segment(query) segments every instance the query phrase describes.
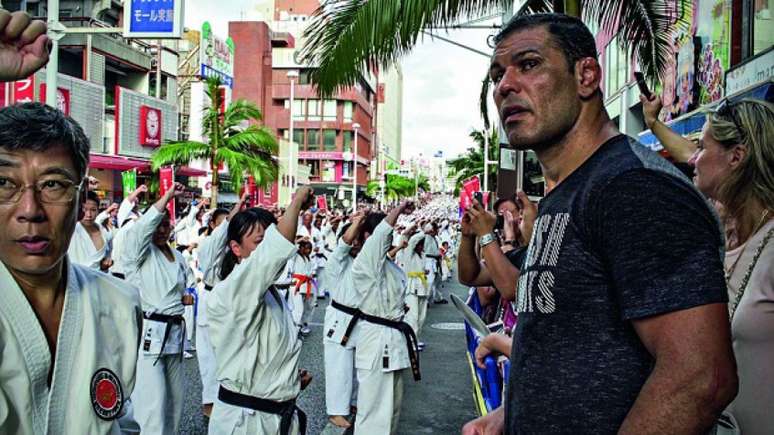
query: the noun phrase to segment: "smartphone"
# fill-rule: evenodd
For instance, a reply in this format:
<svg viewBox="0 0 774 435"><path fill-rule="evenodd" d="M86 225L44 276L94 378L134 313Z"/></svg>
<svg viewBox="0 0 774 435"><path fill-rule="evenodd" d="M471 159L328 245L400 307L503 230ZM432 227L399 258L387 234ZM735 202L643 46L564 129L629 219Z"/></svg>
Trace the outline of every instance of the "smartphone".
<svg viewBox="0 0 774 435"><path fill-rule="evenodd" d="M633 72L638 86L641 93L648 99L652 98L652 94L649 89L646 83L643 72Z"/></svg>
<svg viewBox="0 0 774 435"><path fill-rule="evenodd" d="M476 192L474 192L473 195L474 199L477 201L483 206L483 193L480 191Z"/></svg>

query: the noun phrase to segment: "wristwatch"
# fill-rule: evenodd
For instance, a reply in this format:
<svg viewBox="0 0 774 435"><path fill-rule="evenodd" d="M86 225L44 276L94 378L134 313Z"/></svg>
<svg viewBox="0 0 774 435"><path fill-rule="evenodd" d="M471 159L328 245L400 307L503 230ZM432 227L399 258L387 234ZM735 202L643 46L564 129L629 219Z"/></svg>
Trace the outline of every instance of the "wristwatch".
<svg viewBox="0 0 774 435"><path fill-rule="evenodd" d="M490 232L480 237L479 242L479 246L483 248L484 247L489 244L494 242L496 239L494 234Z"/></svg>

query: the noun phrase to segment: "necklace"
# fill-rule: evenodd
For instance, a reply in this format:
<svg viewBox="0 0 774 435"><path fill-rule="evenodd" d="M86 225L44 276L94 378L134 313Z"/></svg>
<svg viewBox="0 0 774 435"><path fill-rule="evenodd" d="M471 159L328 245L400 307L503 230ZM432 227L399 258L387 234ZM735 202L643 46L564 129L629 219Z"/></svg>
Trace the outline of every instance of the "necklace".
<svg viewBox="0 0 774 435"><path fill-rule="evenodd" d="M747 240L743 246L740 253L737 257L732 265L727 269L725 269L725 277L727 284L730 284L730 280L733 275L738 264L743 255L746 250L749 239ZM763 225L765 219L768 215L769 211L767 208L762 214L759 220L751 234L751 238Z"/></svg>

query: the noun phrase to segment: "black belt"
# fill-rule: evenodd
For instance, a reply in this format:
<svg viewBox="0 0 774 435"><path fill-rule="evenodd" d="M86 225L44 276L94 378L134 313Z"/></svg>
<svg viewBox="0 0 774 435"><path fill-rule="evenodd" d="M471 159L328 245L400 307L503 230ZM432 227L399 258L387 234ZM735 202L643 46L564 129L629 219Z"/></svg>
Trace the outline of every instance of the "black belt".
<svg viewBox="0 0 774 435"><path fill-rule="evenodd" d="M299 428L302 435L306 434L307 416L296 404L296 399L280 402L246 395L228 390L222 386L219 386L218 399L227 404L281 416L280 429L280 435L289 435L292 422L293 415L297 413L299 424Z"/></svg>
<svg viewBox="0 0 774 435"><path fill-rule="evenodd" d="M176 249L177 251L181 252L181 253L187 249L188 249L189 245L177 244Z"/></svg>
<svg viewBox="0 0 774 435"><path fill-rule="evenodd" d="M113 276L123 280L125 280L125 274L121 273L114 273L116 272L112 273Z"/></svg>
<svg viewBox="0 0 774 435"><path fill-rule="evenodd" d="M182 327L180 355L181 361L183 357L185 344L185 321L182 315L168 315L150 312L144 312L143 317L148 320L165 323L166 325L159 355L154 363L155 366L163 354L163 352L168 340L171 327L172 324L180 324Z"/></svg>
<svg viewBox="0 0 774 435"><path fill-rule="evenodd" d="M338 310L353 316L348 325L340 345L346 345L357 322L361 319L371 323L383 326L397 330L405 336L413 376L415 381L421 380L418 350L418 341L414 331L409 324L401 321L395 321L367 314L358 309L341 304L334 300L331 300L331 306Z"/></svg>
<svg viewBox="0 0 774 435"><path fill-rule="evenodd" d="M212 291L214 287L210 285L206 284L205 283L204 287L206 291Z"/></svg>

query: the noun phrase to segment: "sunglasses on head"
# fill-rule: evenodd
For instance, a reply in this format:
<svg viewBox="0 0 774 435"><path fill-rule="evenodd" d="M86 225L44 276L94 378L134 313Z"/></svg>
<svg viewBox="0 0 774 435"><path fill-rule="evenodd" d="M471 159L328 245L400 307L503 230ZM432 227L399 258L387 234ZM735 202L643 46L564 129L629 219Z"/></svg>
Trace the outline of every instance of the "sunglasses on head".
<svg viewBox="0 0 774 435"><path fill-rule="evenodd" d="M718 105L715 110L715 112L717 115L726 119L730 119L734 124L739 133L742 140L746 139L746 131L742 127L736 115L736 111L735 108L740 104L737 102L732 102L727 99L723 99Z"/></svg>

